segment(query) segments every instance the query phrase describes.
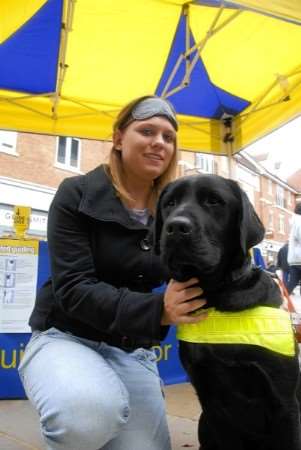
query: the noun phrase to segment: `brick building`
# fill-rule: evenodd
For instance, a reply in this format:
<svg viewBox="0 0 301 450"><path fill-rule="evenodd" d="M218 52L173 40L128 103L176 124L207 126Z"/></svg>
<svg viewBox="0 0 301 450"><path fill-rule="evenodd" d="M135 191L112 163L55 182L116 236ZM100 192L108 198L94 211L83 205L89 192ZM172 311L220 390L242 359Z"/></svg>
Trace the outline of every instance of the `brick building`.
<svg viewBox="0 0 301 450"><path fill-rule="evenodd" d="M293 174L288 178L288 183L292 186L300 193L299 198L300 201L301 199L301 168L300 168Z"/></svg>
<svg viewBox="0 0 301 450"><path fill-rule="evenodd" d="M32 210L29 234L42 238L46 237L47 215L48 209L58 185L64 178L78 174L85 173L107 159L111 143L107 141L97 141L82 139L49 136L26 133L19 133L0 131L0 236L12 231L13 209L15 205L31 206ZM301 190L292 186L269 172L254 159L243 152L234 157L234 162L231 163L232 173L232 178L236 179L249 197L266 228L266 235L261 247L266 258L274 258L281 245L287 240L290 226L290 219L297 198ZM229 173L229 162L227 158L206 154L181 151L178 172L179 176L197 173L214 173L227 177Z"/></svg>
<svg viewBox="0 0 301 450"><path fill-rule="evenodd" d="M42 238L46 236L47 215L48 209L58 185L64 178L78 174L85 173L99 164L106 160L110 146L109 142L96 141L81 139L58 137L26 133L20 133L0 131L0 236L12 231L12 219L14 204L32 207L31 222L29 234Z"/></svg>

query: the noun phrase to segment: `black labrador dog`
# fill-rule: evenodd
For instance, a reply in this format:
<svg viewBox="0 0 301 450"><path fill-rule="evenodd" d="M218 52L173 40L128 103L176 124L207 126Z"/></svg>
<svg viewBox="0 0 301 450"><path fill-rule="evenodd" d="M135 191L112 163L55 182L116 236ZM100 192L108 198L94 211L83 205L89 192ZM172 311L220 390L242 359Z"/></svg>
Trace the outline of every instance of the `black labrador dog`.
<svg viewBox="0 0 301 450"><path fill-rule="evenodd" d="M300 390L297 348L288 319L290 353L286 353L276 346L281 342L283 334L272 328L279 318L261 317L262 311L287 315L280 307L282 300L277 284L267 272L252 266L249 249L264 238L264 228L247 196L235 181L214 175L197 175L181 178L171 183L163 190L158 203L155 222L155 250L159 253L171 277L179 281L184 281L194 276L198 278L206 299L208 309L226 315L222 327L227 328L230 317L260 310L252 335L256 341L250 341L245 321L240 322L243 342L227 341L228 337L220 341L215 337L220 331L212 333L217 322L210 316L200 324L208 323L212 338L207 336L200 342L179 340L180 358L196 391L202 407L198 431L201 450L301 450L300 423ZM261 328L266 339L274 338L276 347L268 347L261 344ZM209 320L215 321L211 327Z"/></svg>

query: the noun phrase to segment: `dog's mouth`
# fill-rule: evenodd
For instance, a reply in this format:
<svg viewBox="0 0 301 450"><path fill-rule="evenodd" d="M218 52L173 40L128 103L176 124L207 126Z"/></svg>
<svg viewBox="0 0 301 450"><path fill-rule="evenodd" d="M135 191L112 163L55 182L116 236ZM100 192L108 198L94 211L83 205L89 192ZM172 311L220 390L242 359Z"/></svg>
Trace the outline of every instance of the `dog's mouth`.
<svg viewBox="0 0 301 450"><path fill-rule="evenodd" d="M184 265L186 264L176 266L172 264L168 264L169 270L173 279L182 282L186 281L193 277L197 277L197 272L196 268L191 265Z"/></svg>
<svg viewBox="0 0 301 450"><path fill-rule="evenodd" d="M179 261L175 262L173 258L169 256L164 262L170 273L173 278L178 281L183 282L193 277L199 278L200 276L205 277L209 277L213 275L215 271L215 267L211 266L210 267L206 265L202 266L199 264L194 264L190 262L189 263L183 262L179 263Z"/></svg>

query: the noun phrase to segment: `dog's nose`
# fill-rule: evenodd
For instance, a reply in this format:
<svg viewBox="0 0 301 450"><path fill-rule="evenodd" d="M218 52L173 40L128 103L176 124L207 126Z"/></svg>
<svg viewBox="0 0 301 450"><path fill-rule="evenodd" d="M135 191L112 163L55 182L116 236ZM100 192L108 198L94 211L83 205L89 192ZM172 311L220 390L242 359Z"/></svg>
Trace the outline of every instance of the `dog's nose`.
<svg viewBox="0 0 301 450"><path fill-rule="evenodd" d="M169 236L174 235L183 236L191 234L192 230L192 226L191 222L188 218L184 217L178 217L173 219L167 224L166 231Z"/></svg>

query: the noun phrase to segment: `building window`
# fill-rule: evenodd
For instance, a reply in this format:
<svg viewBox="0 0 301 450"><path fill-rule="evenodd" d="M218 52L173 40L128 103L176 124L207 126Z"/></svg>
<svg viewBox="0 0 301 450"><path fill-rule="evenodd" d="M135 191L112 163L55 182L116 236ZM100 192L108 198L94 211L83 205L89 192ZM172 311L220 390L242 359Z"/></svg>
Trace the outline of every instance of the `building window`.
<svg viewBox="0 0 301 450"><path fill-rule="evenodd" d="M195 156L195 165L196 169L200 172L210 173L214 173L214 168L213 159L212 155L207 155L200 153L196 153Z"/></svg>
<svg viewBox="0 0 301 450"><path fill-rule="evenodd" d="M279 233L284 234L285 234L285 216L281 214L279 216Z"/></svg>
<svg viewBox="0 0 301 450"><path fill-rule="evenodd" d="M285 193L284 188L279 185L277 185L276 188L276 205L283 208L285 207Z"/></svg>
<svg viewBox="0 0 301 450"><path fill-rule="evenodd" d="M268 218L268 230L273 230L273 211L269 211Z"/></svg>
<svg viewBox="0 0 301 450"><path fill-rule="evenodd" d="M268 193L269 195L273 195L273 184L271 179L268 179Z"/></svg>
<svg viewBox="0 0 301 450"><path fill-rule="evenodd" d="M16 155L17 132L5 131L0 131L0 152L3 152L9 154Z"/></svg>
<svg viewBox="0 0 301 450"><path fill-rule="evenodd" d="M75 171L79 171L80 167L80 140L75 138L65 137L58 137L56 160L56 166L69 170Z"/></svg>
<svg viewBox="0 0 301 450"><path fill-rule="evenodd" d="M287 194L288 198L287 196L288 200L288 205L291 206L292 206L292 196L290 191L288 191Z"/></svg>

